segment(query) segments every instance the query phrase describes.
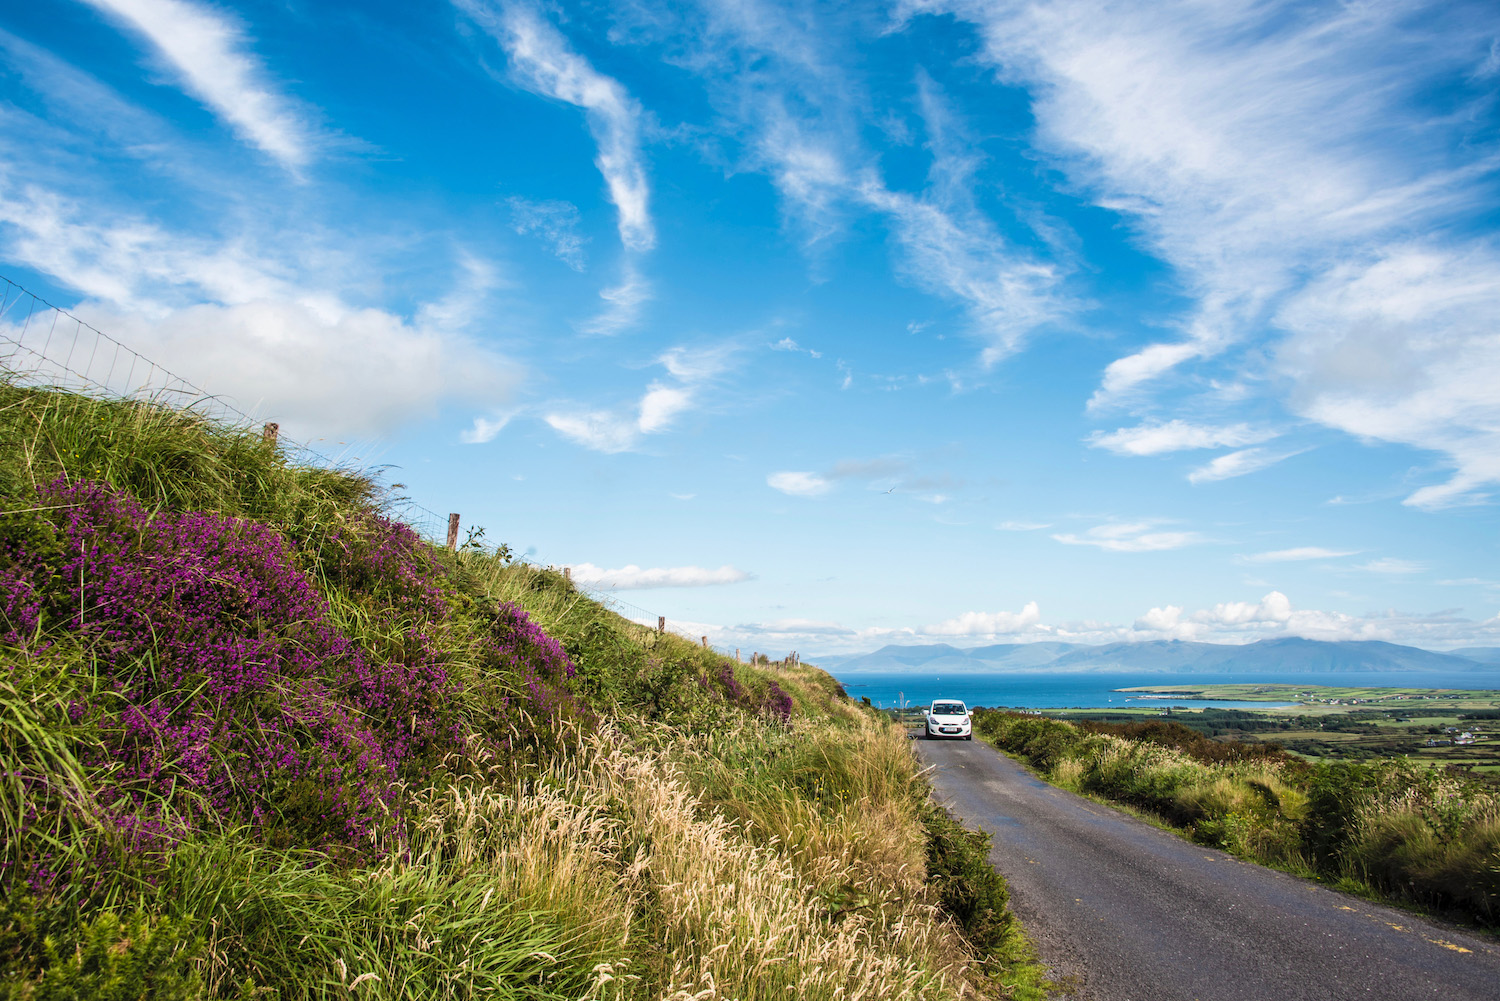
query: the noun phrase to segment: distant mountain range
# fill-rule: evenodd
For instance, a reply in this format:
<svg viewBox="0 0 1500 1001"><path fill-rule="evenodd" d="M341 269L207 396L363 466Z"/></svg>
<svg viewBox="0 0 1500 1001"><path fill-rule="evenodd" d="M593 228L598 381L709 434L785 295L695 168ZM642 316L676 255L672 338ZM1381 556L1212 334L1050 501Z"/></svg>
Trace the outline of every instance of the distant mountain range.
<svg viewBox="0 0 1500 1001"><path fill-rule="evenodd" d="M807 659L834 673L988 673L1050 670L1074 672L1111 671L1193 673L1266 672L1322 673L1345 672L1483 671L1500 669L1500 647L1470 647L1443 653L1378 641L1321 641L1286 636L1240 645L1179 641L1124 642L1095 646L1057 642L998 644L964 650L947 644L915 645L889 645L871 653Z"/></svg>

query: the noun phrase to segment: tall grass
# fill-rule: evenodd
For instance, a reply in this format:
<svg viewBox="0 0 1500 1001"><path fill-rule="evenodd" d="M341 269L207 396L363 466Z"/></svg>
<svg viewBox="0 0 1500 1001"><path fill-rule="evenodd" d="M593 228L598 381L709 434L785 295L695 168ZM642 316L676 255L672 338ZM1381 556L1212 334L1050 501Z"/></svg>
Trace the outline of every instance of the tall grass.
<svg viewBox="0 0 1500 1001"><path fill-rule="evenodd" d="M700 645L632 623L581 594L564 575L512 562L506 550L436 550L379 516L376 485L358 473L299 468L249 430L141 401L97 400L0 383L0 760L0 998L472 998L674 1001L1041 996L1004 911L1004 885L984 861L985 844L934 813L904 736L850 703L832 677L799 664L734 664Z"/></svg>

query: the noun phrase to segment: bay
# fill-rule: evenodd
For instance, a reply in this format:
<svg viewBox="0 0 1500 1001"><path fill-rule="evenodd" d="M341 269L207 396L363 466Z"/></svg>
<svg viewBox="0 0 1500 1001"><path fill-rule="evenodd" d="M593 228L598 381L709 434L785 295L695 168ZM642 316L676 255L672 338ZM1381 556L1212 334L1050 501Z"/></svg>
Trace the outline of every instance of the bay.
<svg viewBox="0 0 1500 1001"><path fill-rule="evenodd" d="M868 697L876 707L928 706L934 698L959 698L971 706L1029 708L1094 708L1184 705L1199 708L1256 708L1292 704L1226 700L1149 699L1114 689L1145 686L1171 686L1196 687L1212 684L1274 683L1311 686L1480 689L1500 689L1500 670L1456 673L1438 672L1351 672L1263 674L1226 674L1143 672L1115 673L1072 672L960 673L951 674L839 672L836 667L832 672L853 698Z"/></svg>

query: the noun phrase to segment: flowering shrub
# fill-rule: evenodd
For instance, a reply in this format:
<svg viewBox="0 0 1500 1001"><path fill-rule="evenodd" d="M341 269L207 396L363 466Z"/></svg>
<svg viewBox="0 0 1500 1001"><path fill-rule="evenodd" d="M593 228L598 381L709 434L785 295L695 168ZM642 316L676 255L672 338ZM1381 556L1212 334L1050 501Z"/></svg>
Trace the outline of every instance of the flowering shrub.
<svg viewBox="0 0 1500 1001"><path fill-rule="evenodd" d="M743 702L745 698L745 690L735 676L733 666L726 661L721 666L716 679L723 692L724 697L727 701L737 704Z"/></svg>
<svg viewBox="0 0 1500 1001"><path fill-rule="evenodd" d="M440 619L448 614L442 591L436 582L436 568L429 548L410 527L372 512L362 512L353 522L335 527L318 544L319 566L329 582L352 591L378 596L395 609L408 614L425 615Z"/></svg>
<svg viewBox="0 0 1500 1001"><path fill-rule="evenodd" d="M546 752L558 749L564 720L593 723L592 716L570 692L566 684L577 676L577 668L560 643L543 631L518 604L500 601L481 640L480 662L488 677L501 688L488 701L488 720L479 721L505 751L513 755L527 748Z"/></svg>
<svg viewBox="0 0 1500 1001"><path fill-rule="evenodd" d="M439 723L448 685L441 659L419 630L412 630L400 659L380 660L369 655L331 624L327 602L299 569L280 534L260 524L203 513L149 515L135 500L98 484L56 482L42 491L43 507L51 508L59 558L42 572L23 545L9 545L0 563L0 587L9 642L19 644L41 626L73 634L108 680L109 694L72 707L74 721L94 723L118 768L102 805L117 812L124 827L147 799L189 790L177 805L191 816L206 809L221 819L282 828L314 843L362 842L395 813L393 781L403 761L448 734ZM437 586L413 571L409 529L372 541L367 562L391 571L396 598L430 612L441 608Z"/></svg>
<svg viewBox="0 0 1500 1001"><path fill-rule="evenodd" d="M783 690L773 679L769 683L763 706L763 710L768 717L779 722L786 723L790 721L794 705L791 695Z"/></svg>

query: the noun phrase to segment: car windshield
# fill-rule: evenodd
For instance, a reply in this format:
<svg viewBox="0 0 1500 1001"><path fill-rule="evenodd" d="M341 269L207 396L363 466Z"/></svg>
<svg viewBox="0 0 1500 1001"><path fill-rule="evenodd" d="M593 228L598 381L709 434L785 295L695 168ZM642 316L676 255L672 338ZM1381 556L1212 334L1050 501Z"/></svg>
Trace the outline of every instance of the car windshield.
<svg viewBox="0 0 1500 1001"><path fill-rule="evenodd" d="M962 703L934 703L931 709L931 713L935 715L965 715L965 711Z"/></svg>

